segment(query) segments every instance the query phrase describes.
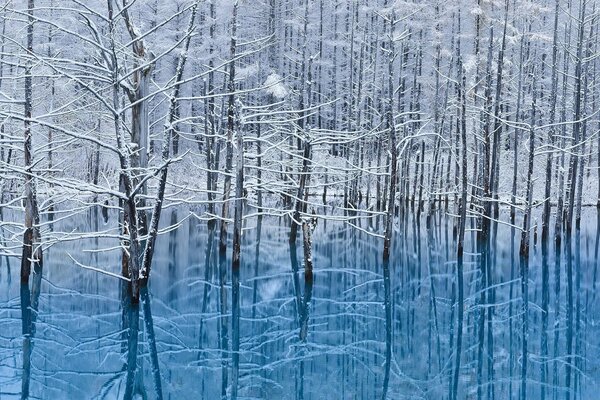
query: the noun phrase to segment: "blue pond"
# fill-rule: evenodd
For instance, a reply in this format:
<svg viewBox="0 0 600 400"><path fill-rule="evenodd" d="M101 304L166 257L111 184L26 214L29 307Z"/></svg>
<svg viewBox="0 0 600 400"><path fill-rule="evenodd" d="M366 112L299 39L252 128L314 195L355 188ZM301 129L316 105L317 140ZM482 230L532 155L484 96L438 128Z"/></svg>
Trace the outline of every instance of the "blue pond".
<svg viewBox="0 0 600 400"><path fill-rule="evenodd" d="M34 399L77 399L156 398L159 390L166 399L220 398L223 391L230 397L232 380L230 260L224 261L224 291L221 291L217 237L209 235L206 222L195 219L186 209L166 209L165 224L177 227L160 235L148 292L144 292L139 307L123 302L121 279L83 268L89 266L119 274L121 259L115 217L105 225L99 213L87 212L76 218L60 220L44 236L48 244L38 305L22 303L21 298L33 298L28 288L20 288L18 257L3 257L0 272L0 399L18 398L25 384ZM242 245L239 387L239 399L373 399L381 397L385 362L385 320L382 259L381 220L354 219L350 222L320 219L313 237L314 283L311 290L303 272L302 243L297 244L296 265L288 242L289 222L286 218L268 217L246 219ZM441 211L428 220L411 214L396 223L391 261L392 353L388 399L447 399L453 369L456 328L456 244L453 238L454 219ZM595 399L600 381L600 307L596 296L599 237L596 208L584 210L583 226L568 240L563 240L558 260L553 240L544 258L540 241L533 233L529 276L528 353L527 389L530 398L539 398L542 390L563 397L568 390L582 399ZM518 398L521 380L523 314L518 252L520 232L505 224L493 224L490 286L483 291L475 240L475 225L468 226L464 280L465 294L463 338L459 398L487 397L493 392L498 399ZM549 265L547 351L542 344L543 321L542 263ZM480 351L479 316L486 309L483 346ZM544 368L551 386L539 385ZM306 339L300 340L302 319L307 323ZM33 325L33 329L23 336L24 325ZM570 380L566 381L566 369L570 362ZM569 269L573 294L569 297ZM505 210L501 220L509 220Z"/></svg>

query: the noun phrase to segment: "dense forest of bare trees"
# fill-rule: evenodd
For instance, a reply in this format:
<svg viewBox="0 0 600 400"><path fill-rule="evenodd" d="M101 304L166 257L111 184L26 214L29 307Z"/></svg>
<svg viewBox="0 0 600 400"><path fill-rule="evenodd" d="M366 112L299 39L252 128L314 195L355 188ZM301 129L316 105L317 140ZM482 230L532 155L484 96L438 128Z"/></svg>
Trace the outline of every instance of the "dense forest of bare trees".
<svg viewBox="0 0 600 400"><path fill-rule="evenodd" d="M13 363L0 356L0 381L18 369L20 398L29 398L32 376L44 366L32 364L38 325L55 287L50 275L70 274L75 285L94 275L96 292L116 287L124 385L118 396L128 399L145 392L139 356L150 354L151 397L162 398L176 389L164 372L173 363L162 328L154 330L152 291L189 267L176 256L183 242L203 241L189 288L195 299L194 348L201 353L206 345L215 347L210 360L197 356L190 374L216 373L205 392L232 399L269 397L265 386L287 387L278 372L280 357L294 370L293 393L273 394L282 398L320 398L331 395L304 381L321 366L340 368L339 398L552 399L592 399L599 381L596 290L599 244L597 210L600 206L600 67L599 54L600 4L593 0L430 0L171 0L4 0L0 8L0 275L8 276L5 320L16 318L9 310L19 308L22 359ZM260 300L260 280L268 276L266 264L279 251L291 290L277 294L294 307L289 316L294 337L270 337L278 327ZM10 276L20 264L19 307L13 307ZM325 361L315 362L321 338ZM343 235L340 255L330 248ZM346 249L361 253L348 262ZM106 399L111 378L100 390ZM335 314L344 322L324 322Z"/></svg>

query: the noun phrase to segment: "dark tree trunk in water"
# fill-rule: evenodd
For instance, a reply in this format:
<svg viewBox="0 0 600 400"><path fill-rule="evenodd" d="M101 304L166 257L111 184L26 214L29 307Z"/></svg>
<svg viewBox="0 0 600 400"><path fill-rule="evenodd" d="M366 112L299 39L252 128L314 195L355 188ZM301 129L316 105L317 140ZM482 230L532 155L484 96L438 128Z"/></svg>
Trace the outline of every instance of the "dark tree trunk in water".
<svg viewBox="0 0 600 400"><path fill-rule="evenodd" d="M549 282L549 229L551 209L550 199L551 191L553 152L549 152L546 161L546 177L544 197L545 197L542 220L542 322L540 343L542 360L541 361L541 381L540 385L541 395L541 400L545 400L546 398L548 379L548 334L549 300L550 293ZM559 0L555 1L554 29L552 53L552 76L551 80L552 84L550 103L550 118L549 122L551 126L548 135L549 144L554 144L555 129L553 126L556 120L556 107L558 87L557 65L558 47L558 30Z"/></svg>
<svg viewBox="0 0 600 400"><path fill-rule="evenodd" d="M389 382L391 364L392 332L392 315L390 267L390 254L391 238L392 234L396 192L398 150L396 142L396 134L394 118L394 105L393 101L394 93L394 86L393 82L394 72L394 40L393 42L395 13L392 9L388 22L390 27L389 42L387 47L388 57L388 94L386 116L386 127L389 133L389 147L391 155L391 161L386 221L386 226L384 238L383 259L384 297L385 315L385 336L386 340L385 349L385 361L382 400L386 400Z"/></svg>
<svg viewBox="0 0 600 400"><path fill-rule="evenodd" d="M304 293L302 298L298 297L300 301L298 310L299 316L299 338L301 343L300 375L299 400L304 400L304 381L305 373L304 356L306 356L306 349L305 345L307 340L309 325L308 326L313 287L313 273L312 250L312 233L316 225L316 217L308 221L302 221L303 239L304 269ZM295 279L299 290L299 280L296 266ZM292 255L296 261L296 256L295 243L290 245L294 248ZM296 295L300 296L299 291Z"/></svg>
<svg viewBox="0 0 600 400"><path fill-rule="evenodd" d="M36 324L38 313L41 282L41 270L40 273L35 275L32 284L31 292L28 284L20 284L20 291L21 315L22 324L23 344L23 351L22 366L23 370L21 380L21 399L29 399L29 393L31 377L31 360L34 342L33 342L36 330Z"/></svg>
<svg viewBox="0 0 600 400"><path fill-rule="evenodd" d="M33 338L35 334L35 324L38 312L38 302L40 294L43 263L40 230L39 226L40 222L33 172L32 135L31 122L33 106L32 101L33 88L32 81L32 59L26 60L25 77L24 136L25 201L25 230L23 238L20 277L21 286L20 295L22 319L23 349L23 368L21 386L21 399L29 399L31 372L31 359L33 347ZM27 29L27 49L29 57L33 57L34 9L34 0L28 0L27 7L28 22ZM32 264L34 274L31 293L29 287L29 281Z"/></svg>
<svg viewBox="0 0 600 400"><path fill-rule="evenodd" d="M575 207L575 196L579 157L579 150L571 154L569 167L568 202L567 217L565 223L567 241L566 242L567 270L567 327L566 338L567 356L565 366L565 375L566 397L567 400L571 399L571 376L574 369L573 364L574 359L572 354L573 350L573 285L571 237L573 215ZM573 146L580 146L580 135L582 123L581 119L582 113L582 70L586 7L587 2L581 0L580 4L578 38L575 71L574 106L573 109Z"/></svg>
<svg viewBox="0 0 600 400"><path fill-rule="evenodd" d="M230 42L230 51L229 72L227 82L228 99L227 110L227 130L226 161L220 231L219 248L220 304L220 342L222 353L222 368L221 395L224 400L227 396L227 386L228 376L226 355L228 347L227 309L226 276L227 222L229 215L229 202L231 187L231 174L233 166L233 144L235 129L235 121L236 107L235 102L236 40L238 0L234 4L232 16L232 26ZM235 246L232 261L232 271L238 272L236 278L238 282L233 282L232 288L238 287L236 293L232 293L234 306L237 302L239 308L239 248L241 235L241 207L238 217L240 221L237 242L238 249L236 261ZM237 396L238 372L234 366L232 396ZM243 175L238 172L238 186L235 191L243 190ZM238 348L232 357L234 362L239 362ZM239 346L239 337L233 339L232 346ZM241 155L241 165L238 157L238 167L243 168L243 155ZM235 329L239 323L239 315L237 315L238 321L233 323ZM243 153L243 145L237 150ZM238 136L238 141L244 139ZM237 202L239 198L236 202L236 213L237 211ZM237 334L239 335L239 326ZM235 313L239 313L239 309Z"/></svg>
<svg viewBox="0 0 600 400"><path fill-rule="evenodd" d="M461 110L460 123L462 165L461 168L461 191L458 234L457 243L457 290L458 294L457 303L457 326L455 356L455 362L452 387L451 400L457 400L458 392L462 348L464 303L464 286L463 282L464 254L464 244L466 225L467 196L468 186L467 170L468 164L467 154L466 111L466 79L462 64L462 60L459 58L460 76L459 99Z"/></svg>
<svg viewBox="0 0 600 400"><path fill-rule="evenodd" d="M534 69L533 73L532 94L533 92L531 115L531 120L529 130L529 152L527 182L526 207L524 216L520 247L521 281L522 303L522 340L521 383L521 400L527 400L527 379L528 357L529 302L528 291L530 242L529 242L531 223L531 219L533 188L533 174L534 162L535 140L536 106L536 83L537 79Z"/></svg>
<svg viewBox="0 0 600 400"><path fill-rule="evenodd" d="M492 127L492 72L494 28L492 23L490 27L488 52L486 66L486 81L484 93L484 103L483 148L484 152L482 160L481 178L483 187L483 214L480 220L480 229L477 233L477 242L479 255L480 279L478 288L479 292L477 323L478 346L477 357L477 400L483 399L483 389L489 385L494 386L489 381L492 376L488 373L488 382L484 385L484 365L486 316L490 319L493 308L489 306L491 294L491 274L489 273L491 224L493 201L493 183L492 170L496 153L499 149L492 145L491 131ZM488 357L493 357L493 354L487 354Z"/></svg>
<svg viewBox="0 0 600 400"><path fill-rule="evenodd" d="M310 304L312 296L313 280L312 240L312 233L316 226L316 218L310 220L312 221L303 221L302 225L303 235L304 272L305 281L304 296L302 304L302 310L300 324L300 341L305 343L308 333L308 324L310 308Z"/></svg>
<svg viewBox="0 0 600 400"><path fill-rule="evenodd" d="M240 323L240 265L243 210L244 160L244 145L243 128L239 126L239 117L234 122L234 127L237 126L236 144L237 152L236 195L234 213L233 242L232 265L232 370L232 399L236 400L238 395L239 365ZM237 10L238 4L236 0L234 6L232 27L231 48L232 59L235 54L236 38Z"/></svg>
<svg viewBox="0 0 600 400"><path fill-rule="evenodd" d="M34 268L34 274L41 274L43 265L40 230L39 226L40 220L33 171L32 136L31 122L33 106L32 101L33 92L32 83L32 60L28 59L25 70L25 95L24 118L24 158L25 180L25 229L23 240L20 275L22 284L29 284L32 263ZM30 56L33 57L33 44L34 22L33 10L35 9L34 0L28 0L28 4L27 13L28 17L27 34L27 50Z"/></svg>

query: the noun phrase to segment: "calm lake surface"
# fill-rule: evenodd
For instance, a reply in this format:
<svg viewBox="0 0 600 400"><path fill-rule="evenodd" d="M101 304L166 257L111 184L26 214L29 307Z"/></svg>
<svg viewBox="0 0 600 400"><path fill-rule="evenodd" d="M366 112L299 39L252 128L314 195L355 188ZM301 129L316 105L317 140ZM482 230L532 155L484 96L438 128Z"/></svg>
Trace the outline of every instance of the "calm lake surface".
<svg viewBox="0 0 600 400"><path fill-rule="evenodd" d="M208 231L205 222L196 220L187 210L165 210L164 224L180 224L159 238L148 293L137 309L121 302L121 280L78 267L75 262L119 273L121 258L114 214L105 225L100 214L89 212L56 223L43 234L51 245L44 253L45 263L37 313L21 303L21 294L30 294L19 286L19 258L2 258L0 276L0 399L18 398L27 377L32 399L123 399L129 370L135 361L134 395L156 399L156 385L161 384L165 399L220 398L225 375L228 394L231 390L231 319L230 260L226 265L227 314L222 315L216 237L207 258ZM382 231L382 221L355 220L351 223L320 220L313 236L314 284L311 297L306 289L300 241L297 248L298 274L294 274L288 239L288 218L263 217L259 231L257 217L246 220L242 252L239 398L249 399L373 399L381 397L385 348L384 292L381 263L382 239L366 233ZM439 212L428 224L424 216L418 221L412 214L398 224L393 241L392 267L393 340L388 399L446 399L453 366L456 323L456 248L452 232L454 219ZM599 238L597 210L585 209L580 232L565 240L557 261L553 240L545 262L539 239L532 249L529 279L528 352L528 396L533 399L541 398L541 373L545 364L548 376L547 398L557 395L564 398L566 392L565 369L568 362L568 266L572 271L572 364L571 393L582 399L597 399L600 382L600 306L596 295ZM495 226L492 250L492 284L486 304L480 304L480 277L473 230L467 231L463 344L459 398L477 398L478 386L486 399L493 391L497 399L518 398L521 375L522 319L518 249L521 233L503 224ZM548 356L542 351L542 261L549 265ZM478 384L478 314L484 308L493 311L486 325L482 375ZM299 303L309 303L307 341L300 340ZM23 325L28 318L33 318L34 332L23 336ZM138 342L137 361L127 357L136 335ZM102 232L85 238L85 232L97 231ZM221 332L222 317L228 332Z"/></svg>

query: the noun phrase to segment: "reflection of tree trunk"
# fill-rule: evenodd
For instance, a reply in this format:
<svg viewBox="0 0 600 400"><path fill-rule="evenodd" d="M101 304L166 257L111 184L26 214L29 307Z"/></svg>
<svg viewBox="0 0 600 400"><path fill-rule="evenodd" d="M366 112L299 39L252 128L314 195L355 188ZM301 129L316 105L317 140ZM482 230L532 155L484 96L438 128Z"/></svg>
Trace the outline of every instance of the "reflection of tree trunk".
<svg viewBox="0 0 600 400"><path fill-rule="evenodd" d="M128 400L133 399L135 392L135 380L137 367L137 363L139 332L139 302L130 302L130 296L126 296L127 300L125 304L128 322L127 358L126 373L126 380L125 393L123 399Z"/></svg>
<svg viewBox="0 0 600 400"><path fill-rule="evenodd" d="M514 324L513 320L514 314L514 307L511 301L509 307L509 362L508 366L509 374L509 393L513 393L513 375L515 367L515 359L514 344L515 340L514 336ZM515 240L516 232L513 224L511 228L510 261L510 273L509 298L513 299L516 264L515 259Z"/></svg>
<svg viewBox="0 0 600 400"><path fill-rule="evenodd" d="M573 359L572 353L573 347L573 271L572 252L571 235L567 233L565 242L567 283L566 314L566 348L565 371L565 384L567 392L566 399L570 399L572 365Z"/></svg>
<svg viewBox="0 0 600 400"><path fill-rule="evenodd" d="M155 394L157 399L162 400L163 396L160 370L155 335L152 316L149 292L147 286L141 287L141 295L143 302L143 307L144 321L148 338L148 343L152 368L153 384Z"/></svg>
<svg viewBox="0 0 600 400"><path fill-rule="evenodd" d="M552 382L554 389L553 397L556 398L560 379L558 373L558 365L560 342L560 330L561 290L561 244L560 239L555 242L555 249L554 256L555 260L554 269L554 294L555 298L554 305L554 320L553 329L554 333L553 342L553 357L552 370L553 378ZM557 222L560 223L561 218L560 214L556 214ZM560 234L555 234L555 239L560 238Z"/></svg>
<svg viewBox="0 0 600 400"><path fill-rule="evenodd" d="M580 357L582 340L581 323L581 231L576 228L575 237L575 287L575 294L576 298L574 299L575 305L575 324L573 336L575 341L574 346L574 355L573 359L575 364L573 370L574 377L573 378L573 388L581 388L581 381L582 361Z"/></svg>
<svg viewBox="0 0 600 400"><path fill-rule="evenodd" d="M597 216L596 233L594 249L594 265L593 272L592 289L591 294L592 292L592 299L591 304L596 304L596 297L597 293L596 290L597 284L597 280L598 264L600 260L599 256L600 254L600 212L597 212Z"/></svg>
<svg viewBox="0 0 600 400"><path fill-rule="evenodd" d="M389 264L389 259L384 259L383 264L384 294L385 316L385 364L382 399L386 400L389 381L389 377L391 364L391 350L392 330L391 291L390 269Z"/></svg>
<svg viewBox="0 0 600 400"><path fill-rule="evenodd" d="M209 220L208 225L207 245L205 255L205 273L204 277L205 281L203 285L202 307L201 312L201 317L199 329L199 349L203 349L204 329L204 315L206 314L208 307L210 285L209 282L213 265L212 260L216 225L213 220ZM200 352L198 355L198 359L200 359Z"/></svg>
<svg viewBox="0 0 600 400"><path fill-rule="evenodd" d="M290 243L290 257L292 270L292 274L294 290L295 297L296 311L298 314L298 322L300 322L300 319L302 307L302 296L301 292L299 276L298 274L299 270L297 254L297 247L295 243Z"/></svg>
<svg viewBox="0 0 600 400"><path fill-rule="evenodd" d="M254 268L253 296L252 305L252 320L255 321L258 298L258 278L260 274L260 249L261 243L262 225L262 221L263 217L260 213L257 218L256 237L255 249ZM267 378L267 373L266 369L263 369L262 376L263 382L260 386L260 397L264 398L266 396L264 390L265 386L264 382L266 382ZM256 332L254 328L252 332Z"/></svg>
<svg viewBox="0 0 600 400"><path fill-rule="evenodd" d="M436 248L436 242L434 236L434 232L435 226L431 227L432 223L435 224L434 216L432 214L428 214L426 218L427 238L427 261L430 289L430 296L429 307L430 305L429 330L430 334L429 339L429 347L428 356L429 362L428 369L429 373L431 372L432 356L432 340L431 335L432 327L435 331L436 339L436 350L438 365L438 372L442 372L441 349L441 345L438 319L437 300L435 288L435 281L433 275L432 267L434 264L434 248ZM433 324L430 322L433 317Z"/></svg>
<svg viewBox="0 0 600 400"><path fill-rule="evenodd" d="M546 388L548 372L548 322L550 289L549 288L549 242L546 234L546 238L542 238L541 244L542 260L542 288L541 323L540 338L541 360L541 400L545 399L547 388Z"/></svg>
<svg viewBox="0 0 600 400"><path fill-rule="evenodd" d="M33 339L35 335L36 323L38 312L38 305L40 292L41 278L41 274L36 274L32 283L33 290L30 293L29 284L21 284L20 291L21 311L23 342L23 367L21 397L23 399L29 399L31 375L31 359L33 347Z"/></svg>
<svg viewBox="0 0 600 400"><path fill-rule="evenodd" d="M201 317L199 329L199 349L203 349L204 331L204 324L205 326L204 317L208 308L210 284L209 283L213 266L213 254L216 226L215 221L212 219L208 221L208 228L207 245L205 255L205 273L204 277L205 281L203 285L202 307L201 312ZM198 360L200 360L201 353L199 351L198 356Z"/></svg>
<svg viewBox="0 0 600 400"><path fill-rule="evenodd" d="M228 337L227 304L228 302L226 288L225 289L227 272L226 265L226 251L220 249L219 254L219 274L220 296L220 317L219 321L220 325L220 329L219 334L220 334L221 362L221 394L223 400L227 400L228 372L227 358L228 348Z"/></svg>
<svg viewBox="0 0 600 400"><path fill-rule="evenodd" d="M121 312L121 353L124 354L127 350L127 346L126 341L128 333L129 324L128 311L128 306L130 299L131 293L130 289L131 287L130 283L123 280L119 279L120 300Z"/></svg>
<svg viewBox="0 0 600 400"><path fill-rule="evenodd" d="M29 392L31 373L31 366L32 340L33 339L31 318L32 318L30 306L30 295L29 286L25 284L21 284L21 303L22 323L23 345L23 368L21 388L21 399L29 399Z"/></svg>
<svg viewBox="0 0 600 400"><path fill-rule="evenodd" d="M253 320L256 316L256 306L258 299L258 282L259 270L260 254L260 250L262 227L262 215L257 216L256 241L255 248L254 271L253 294L252 317Z"/></svg>
<svg viewBox="0 0 600 400"><path fill-rule="evenodd" d="M312 299L313 279L312 243L312 232L314 228L314 222L303 221L302 225L303 231L304 269L305 283L304 292L304 296L302 304L300 323L300 339L303 343L306 341L308 332L308 325L311 297Z"/></svg>

